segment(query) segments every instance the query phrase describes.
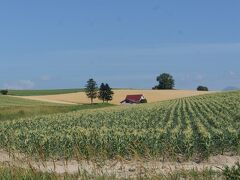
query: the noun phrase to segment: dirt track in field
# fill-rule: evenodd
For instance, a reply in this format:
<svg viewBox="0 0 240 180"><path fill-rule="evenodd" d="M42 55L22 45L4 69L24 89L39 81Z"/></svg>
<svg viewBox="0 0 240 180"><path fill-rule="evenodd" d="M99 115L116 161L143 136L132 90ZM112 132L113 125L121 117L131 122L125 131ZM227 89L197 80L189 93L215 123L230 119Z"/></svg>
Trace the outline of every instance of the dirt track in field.
<svg viewBox="0 0 240 180"><path fill-rule="evenodd" d="M98 176L105 175L114 175L118 178L132 178L145 175L150 177L155 175L172 173L177 171L188 170L195 170L202 171L206 169L211 169L216 171L220 171L222 169L226 166L232 167L238 162L240 162L240 156L235 156L219 155L210 157L208 161L205 161L198 163L192 161L179 163L175 162L164 162L160 160L141 161L139 160L128 161L124 160L111 160L97 164L90 161L82 160L77 161L75 160L66 161L60 160L54 161L36 162L30 158L26 158L23 154L15 154L14 156L7 153L6 151L0 150L0 163L2 163L10 166L15 166L23 168L28 168L30 167L43 172L54 172L60 174L66 173L71 174L82 172L86 172L92 175Z"/></svg>
<svg viewBox="0 0 240 180"><path fill-rule="evenodd" d="M188 90L114 90L115 95L114 93L113 99L114 100L110 102L113 104L119 105L121 101L125 99L126 95L141 94L142 94L147 98L148 102L155 102L174 99L179 98L188 97L210 93L212 92L203 92ZM86 96L84 92L80 92L78 93L61 94L55 95L34 96L22 96L21 98L29 99L34 100L38 100L48 102L60 103L65 104L86 104L90 102L90 101ZM95 103L102 102L97 99L94 100Z"/></svg>

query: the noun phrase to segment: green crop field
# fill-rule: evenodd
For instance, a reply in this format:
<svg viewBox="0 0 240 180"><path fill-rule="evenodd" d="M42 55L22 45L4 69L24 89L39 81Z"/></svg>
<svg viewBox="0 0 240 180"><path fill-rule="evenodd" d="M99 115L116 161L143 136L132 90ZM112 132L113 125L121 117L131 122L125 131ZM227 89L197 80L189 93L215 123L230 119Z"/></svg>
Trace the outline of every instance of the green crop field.
<svg viewBox="0 0 240 180"><path fill-rule="evenodd" d="M53 114L63 112L61 113L65 113L73 111L91 109L95 109L112 106L114 105L109 104L102 104L86 105L88 104L82 105L67 105L52 103L45 102L32 100L29 100L16 97L6 96L0 95L0 121L10 120L22 118L31 117L39 115Z"/></svg>
<svg viewBox="0 0 240 180"><path fill-rule="evenodd" d="M81 92L84 90L82 89L53 89L51 90L9 90L9 95L20 96L30 96L47 95L64 94L71 93Z"/></svg>
<svg viewBox="0 0 240 180"><path fill-rule="evenodd" d="M240 91L236 92L220 93L215 94L191 97L151 104L128 107L115 107L98 110L90 110L56 114L18 120L6 121L0 122L0 149L16 150L36 157L55 158L74 158L77 156L88 158L113 158L117 156L128 158L135 157L159 157L172 158L182 156L189 158L197 156L203 159L215 154L221 154L228 152L239 154L240 150Z"/></svg>

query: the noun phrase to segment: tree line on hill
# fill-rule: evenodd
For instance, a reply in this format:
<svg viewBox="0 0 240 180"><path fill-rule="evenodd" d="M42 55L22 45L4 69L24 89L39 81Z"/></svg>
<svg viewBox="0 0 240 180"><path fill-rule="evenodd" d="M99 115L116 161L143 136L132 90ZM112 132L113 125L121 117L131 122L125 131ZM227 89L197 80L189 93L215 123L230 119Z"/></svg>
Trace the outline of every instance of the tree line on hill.
<svg viewBox="0 0 240 180"><path fill-rule="evenodd" d="M106 82L106 84L102 83L100 86L100 88L99 89L95 80L91 78L91 79L88 80L86 85L85 88L85 92L87 96L87 97L91 99L91 104L93 104L93 100L97 98L98 98L104 102L108 102L112 100L113 99L113 95L114 93L111 88ZM175 85L175 80L172 75L167 73L162 73L164 74L160 74L156 79L158 83L159 84L155 86L151 89L156 90L170 90L174 89ZM198 86L197 89L197 91L208 91L208 87L202 86Z"/></svg>
<svg viewBox="0 0 240 180"><path fill-rule="evenodd" d="M85 88L85 92L87 96L87 97L91 99L91 104L93 104L93 100L97 98L103 101L103 103L106 102L112 101L114 93L112 90L112 88L106 83L107 84L102 83L100 86L100 88L99 89L95 80L91 78L91 79L88 80L86 85Z"/></svg>
<svg viewBox="0 0 240 180"><path fill-rule="evenodd" d="M174 89L175 85L175 81L172 75L167 73L163 73L163 74L158 75L156 79L158 83L159 84L155 86L151 89L156 90L170 90ZM198 86L197 89L197 91L208 91L208 87L202 86Z"/></svg>
<svg viewBox="0 0 240 180"><path fill-rule="evenodd" d="M91 105L93 102L93 100L97 98L103 101L103 102L107 102L112 101L114 92L113 92L111 87L106 83L107 84L102 83L98 89L97 82L92 78L88 80L86 85L85 88L85 92L87 96L87 97L91 99ZM158 75L156 79L158 83L158 84L151 89L158 90L169 90L174 89L175 85L175 80L172 75L167 73L165 73ZM202 86L198 86L197 89L197 91L207 91L209 90L208 87ZM0 94L5 95L9 94L7 89L5 90L0 90Z"/></svg>
<svg viewBox="0 0 240 180"><path fill-rule="evenodd" d="M8 94L8 90L6 89L4 90L0 90L0 93L3 95L7 95Z"/></svg>

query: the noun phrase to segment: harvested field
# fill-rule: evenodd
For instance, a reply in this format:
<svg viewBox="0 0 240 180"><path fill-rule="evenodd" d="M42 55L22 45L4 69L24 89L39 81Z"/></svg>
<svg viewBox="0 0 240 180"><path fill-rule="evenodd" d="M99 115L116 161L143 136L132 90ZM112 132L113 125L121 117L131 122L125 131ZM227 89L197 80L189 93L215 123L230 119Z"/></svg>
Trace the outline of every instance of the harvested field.
<svg viewBox="0 0 240 180"><path fill-rule="evenodd" d="M126 95L137 94L142 94L147 98L148 102L155 102L174 99L193 96L206 94L212 92L204 92L188 90L114 90L115 95L114 93L113 101L110 102L113 104L119 105L121 101L125 99ZM22 98L34 100L37 100L49 102L71 104L85 104L90 102L90 101L86 96L84 92L77 92L79 93L74 93L62 94L54 95L34 96L22 96ZM94 100L95 103L102 102L97 99Z"/></svg>

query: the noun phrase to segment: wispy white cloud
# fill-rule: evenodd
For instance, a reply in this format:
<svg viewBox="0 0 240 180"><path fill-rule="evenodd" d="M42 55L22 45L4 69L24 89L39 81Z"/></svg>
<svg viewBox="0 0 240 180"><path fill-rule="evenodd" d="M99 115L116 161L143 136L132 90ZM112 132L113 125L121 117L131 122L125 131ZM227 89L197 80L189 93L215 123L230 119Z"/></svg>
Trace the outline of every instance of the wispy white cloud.
<svg viewBox="0 0 240 180"><path fill-rule="evenodd" d="M52 79L51 76L47 75L42 75L40 78L40 80L45 81L50 81Z"/></svg>
<svg viewBox="0 0 240 180"><path fill-rule="evenodd" d="M236 72L231 70L231 71L228 72L228 77L234 79L240 79L240 77L239 73Z"/></svg>
<svg viewBox="0 0 240 180"><path fill-rule="evenodd" d="M19 81L11 83L8 83L4 84L4 88L7 89L17 89L19 90L32 89L35 87L35 83L33 81L29 80L19 80Z"/></svg>
<svg viewBox="0 0 240 180"><path fill-rule="evenodd" d="M108 82L116 86L143 87L152 87L156 82L156 76L161 73L166 72L173 74L176 80L176 88L195 88L198 84L208 85L214 88L219 89L229 85L238 86L240 79L240 73L238 68L239 64L240 50L240 43L200 43L192 44L183 43L181 44L163 44L153 47L140 47L110 48L84 49L49 52L28 55L28 60L24 59L24 63L21 63L22 67L29 66L35 72L34 74L18 72L11 79L18 77L22 79L29 77L38 85L34 88L45 87L75 87L85 83L88 78L92 77L101 82ZM17 88L27 88L17 83L9 83L5 86ZM34 58L36 62L30 61ZM47 73L51 71L51 76ZM2 69L3 73L6 70ZM17 69L22 69L18 67Z"/></svg>

